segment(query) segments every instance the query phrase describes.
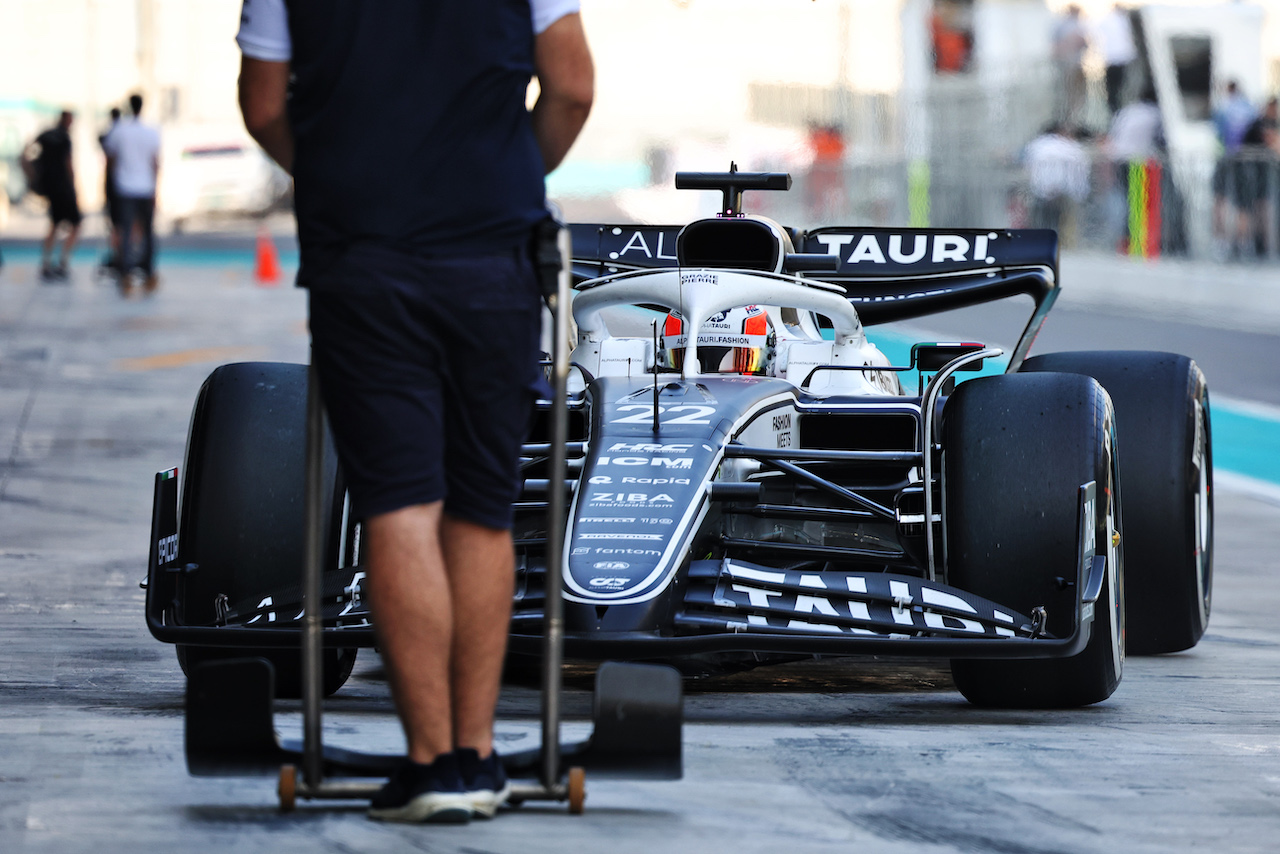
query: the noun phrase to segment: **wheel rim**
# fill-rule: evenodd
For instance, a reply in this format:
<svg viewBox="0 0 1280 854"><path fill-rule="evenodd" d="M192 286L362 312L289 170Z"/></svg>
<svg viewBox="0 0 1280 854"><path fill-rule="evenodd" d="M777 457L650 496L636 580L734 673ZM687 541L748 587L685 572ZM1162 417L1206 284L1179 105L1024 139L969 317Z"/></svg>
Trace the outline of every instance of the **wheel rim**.
<svg viewBox="0 0 1280 854"><path fill-rule="evenodd" d="M1200 625L1206 625L1210 604L1210 587L1208 575L1210 571L1210 548L1212 517L1210 501L1210 491L1208 457L1208 430L1206 409L1203 401L1198 399L1195 411L1195 446L1193 464L1197 470L1195 493L1192 497L1193 519L1193 547L1195 551L1194 559L1196 568L1197 600L1199 611Z"/></svg>
<svg viewBox="0 0 1280 854"><path fill-rule="evenodd" d="M1106 560L1108 580L1108 610L1111 627L1111 649L1116 678L1122 673L1125 650L1122 634L1122 612L1124 605L1122 589L1123 579L1121 569L1120 531L1117 520L1118 507L1120 502L1118 471L1115 450L1114 422L1107 432L1109 463L1109 484L1105 526Z"/></svg>

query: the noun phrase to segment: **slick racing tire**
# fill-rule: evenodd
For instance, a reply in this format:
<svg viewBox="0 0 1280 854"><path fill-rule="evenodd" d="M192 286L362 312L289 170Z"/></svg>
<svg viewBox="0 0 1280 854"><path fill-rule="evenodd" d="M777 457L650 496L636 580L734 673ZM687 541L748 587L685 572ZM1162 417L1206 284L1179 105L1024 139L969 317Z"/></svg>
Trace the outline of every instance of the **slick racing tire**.
<svg viewBox="0 0 1280 854"><path fill-rule="evenodd" d="M178 617L184 625L216 625L218 601L233 605L300 586L305 544L304 500L307 366L281 363L240 363L221 366L207 378L196 399L188 439L179 533L184 562L197 565L195 571L184 574L178 592ZM205 661L258 655L272 662L276 675L276 697L301 697L302 671L300 649L199 648L179 645L177 655L184 672ZM330 438L326 444L325 506L332 508L326 531L327 554L337 556L342 494L338 486L336 455ZM356 649L326 649L324 655L324 692L331 695L346 681L355 662Z"/></svg>
<svg viewBox="0 0 1280 854"><path fill-rule="evenodd" d="M1177 354L1133 351L1053 353L1029 359L1020 370L1079 373L1095 378L1107 389L1114 406L1125 506L1125 523L1127 652L1134 654L1169 653L1194 647L1206 630L1211 607L1213 533L1212 456L1208 390L1204 375L1193 360Z"/></svg>
<svg viewBox="0 0 1280 854"><path fill-rule="evenodd" d="M1076 374L1009 374L972 380L961 385L948 401L943 416L944 515L949 583L1030 616L1037 606L1046 609L1048 634L1064 638L1071 633L1080 603L1078 586L1080 487L1092 481L1096 484L1093 520L1097 553L1107 557L1105 580L1092 612L1084 651L1067 659L953 660L952 673L959 691L975 705L1016 708L1069 708L1107 700L1121 681L1124 656L1124 571L1117 534L1121 525L1112 408L1106 393L1096 381Z"/></svg>

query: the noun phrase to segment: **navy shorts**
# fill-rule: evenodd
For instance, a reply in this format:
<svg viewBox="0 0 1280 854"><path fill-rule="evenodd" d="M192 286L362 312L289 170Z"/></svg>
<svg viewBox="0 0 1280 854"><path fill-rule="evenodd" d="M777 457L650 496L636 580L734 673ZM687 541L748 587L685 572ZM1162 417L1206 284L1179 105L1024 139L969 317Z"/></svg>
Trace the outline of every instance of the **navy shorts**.
<svg viewBox="0 0 1280 854"><path fill-rule="evenodd" d="M77 227L82 221L82 216L74 189L68 186L54 190L49 196L49 215L52 225L57 225L64 222Z"/></svg>
<svg viewBox="0 0 1280 854"><path fill-rule="evenodd" d="M540 300L529 253L517 249L503 255L423 258L379 246L356 245L309 278L312 354L356 517L363 519L409 506L443 500L445 511L456 518L497 529L509 529L520 485L519 450L527 431L542 374L539 366Z"/></svg>

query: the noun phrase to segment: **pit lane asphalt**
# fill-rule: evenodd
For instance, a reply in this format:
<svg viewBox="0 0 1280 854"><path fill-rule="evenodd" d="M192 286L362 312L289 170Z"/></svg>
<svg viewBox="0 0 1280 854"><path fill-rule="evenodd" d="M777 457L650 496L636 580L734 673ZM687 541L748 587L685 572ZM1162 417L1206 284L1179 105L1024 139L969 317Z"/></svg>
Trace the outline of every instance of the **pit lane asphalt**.
<svg viewBox="0 0 1280 854"><path fill-rule="evenodd" d="M304 300L293 288L257 289L250 280L251 254L238 262L165 267L165 286L154 298L125 301L81 270L72 286L40 286L31 265L12 257L0 276L0 852L118 852L196 850L251 852L444 851L995 851L1062 852L1273 851L1280 826L1280 747L1276 559L1280 538L1280 506L1219 488L1215 600L1208 636L1190 653L1128 661L1124 681L1114 698L1093 708L1064 712L996 712L970 708L953 692L945 667L933 662L816 662L689 685L685 780L677 783L588 781L587 814L575 819L553 805L529 805L488 823L440 829L371 824L356 807L305 804L292 816L276 813L273 779L190 779L181 758L183 681L170 648L152 640L143 626L142 595L152 473L180 463L191 403L206 372L225 360L305 358ZM367 655L349 686L329 706L328 740L353 746L394 747L399 743L375 657ZM502 698L502 744L519 744L535 727L537 692L512 686ZM589 713L585 671L571 670L567 714L581 721ZM286 708L280 729L297 731L297 715Z"/></svg>

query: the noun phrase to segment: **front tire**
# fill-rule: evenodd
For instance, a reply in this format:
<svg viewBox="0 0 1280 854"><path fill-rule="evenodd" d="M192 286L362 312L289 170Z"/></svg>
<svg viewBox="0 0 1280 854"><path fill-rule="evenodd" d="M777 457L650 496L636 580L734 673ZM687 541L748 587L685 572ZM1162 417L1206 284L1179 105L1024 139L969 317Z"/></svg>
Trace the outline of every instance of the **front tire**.
<svg viewBox="0 0 1280 854"><path fill-rule="evenodd" d="M280 363L240 363L220 366L207 378L196 399L188 439L179 533L183 562L196 564L196 571L185 575L179 593L178 618L186 625L216 625L218 604L257 600L300 584L305 544L305 454L307 365ZM275 667L277 697L300 697L302 672L300 649L201 648L179 645L177 655L184 672L205 661L250 655L268 659ZM337 457L330 439L326 444L324 505L330 508L326 554L337 556L342 494L338 488ZM324 650L324 691L330 695L346 681L355 662L356 649Z"/></svg>
<svg viewBox="0 0 1280 854"><path fill-rule="evenodd" d="M1049 353L1026 361L1021 372L1047 371L1077 373L1095 378L1106 388L1114 403L1126 506L1125 520L1128 650L1135 654L1170 653L1194 647L1206 630L1211 606L1213 534L1212 453L1207 382L1194 360L1168 353L1131 351Z"/></svg>
<svg viewBox="0 0 1280 854"><path fill-rule="evenodd" d="M1065 374L1012 375L976 379L960 385L944 410L944 489L948 583L1028 614L1038 606L1047 610L1047 632L1060 638L1070 634L1080 602L1076 583L1079 554L1079 487L1091 481L1097 485L1093 523L1098 550L1106 549L1107 571L1101 594L1094 606L1087 645L1081 653L1068 659L995 660L953 660L952 673L959 691L975 705L1018 708L1063 708L1087 705L1107 699L1121 682L1124 654L1124 573L1119 541L1120 519L1112 408L1104 389L1091 378Z"/></svg>

